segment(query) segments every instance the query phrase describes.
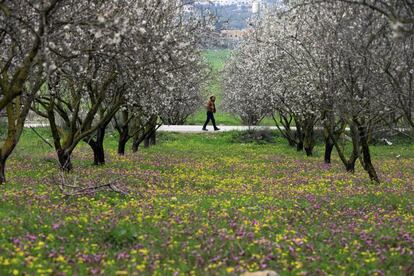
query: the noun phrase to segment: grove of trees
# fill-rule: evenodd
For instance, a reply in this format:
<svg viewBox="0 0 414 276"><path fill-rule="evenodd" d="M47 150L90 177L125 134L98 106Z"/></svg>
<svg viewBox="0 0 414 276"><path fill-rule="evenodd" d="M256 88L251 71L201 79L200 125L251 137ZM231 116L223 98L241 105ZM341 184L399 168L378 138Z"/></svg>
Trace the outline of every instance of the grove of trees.
<svg viewBox="0 0 414 276"><path fill-rule="evenodd" d="M208 73L203 63L199 44L203 26L198 18L184 13L182 0L121 0L115 1L49 0L19 1L1 0L0 8L0 114L5 113L7 118L5 138L0 145L0 184L6 181L5 171L6 161L17 145L23 130L26 117L31 110L48 120L55 150L62 169L68 171L74 169L71 160L73 151L82 140L90 145L94 153L94 164L106 163L103 144L106 129L112 121L120 134L119 154L123 154L127 140L134 137L134 147L136 151L141 141L155 141L155 132L157 125L163 122L171 123L182 122L202 101L201 92L202 84Z"/></svg>
<svg viewBox="0 0 414 276"><path fill-rule="evenodd" d="M48 121L55 151L61 170L73 171L72 153L80 143L86 143L92 148L94 165L105 164L104 140L107 129L111 124L119 135L118 154L125 154L127 143L132 140L132 151L137 152L141 144L148 146L156 143L156 131L161 124L182 124L203 102L201 91L209 73L203 62L200 47L212 29L207 20L199 15L183 12L188 1L174 0L119 0L115 1L83 0L0 0L0 116L5 116L6 122L0 133L3 137L0 146L0 184L6 181L6 161L19 143L29 111L34 112ZM265 116L272 116L276 125L291 146L311 157L316 143L316 131L323 131L325 146L324 161L330 164L332 152L336 150L345 170L355 172L355 164L359 160L372 181L380 182L370 151L373 138L393 132L402 132L411 139L414 127L414 4L412 0L379 1L375 0L286 0L279 9L270 11L257 22L251 22L254 30L244 44L233 53L224 70L222 78L224 86L223 107L240 117L246 125L257 125ZM349 145L344 145L344 140L349 140Z"/></svg>
<svg viewBox="0 0 414 276"><path fill-rule="evenodd" d="M253 33L240 49L234 53L226 66L223 78L225 88L224 105L248 124L257 124L266 116L271 115L283 135L291 145L311 156L315 143L315 129L323 129L325 140L325 163L331 163L331 151L335 148L346 170L352 173L355 169L355 162L359 160L373 182L381 182L371 159L370 147L373 137L394 131L398 132L404 128L413 130L412 117L414 113L414 44L414 38L412 34L413 4L408 1L394 1L396 5L380 4L388 1L285 1L289 2L281 9L270 13L257 24ZM351 151L345 149L342 140L349 135Z"/></svg>

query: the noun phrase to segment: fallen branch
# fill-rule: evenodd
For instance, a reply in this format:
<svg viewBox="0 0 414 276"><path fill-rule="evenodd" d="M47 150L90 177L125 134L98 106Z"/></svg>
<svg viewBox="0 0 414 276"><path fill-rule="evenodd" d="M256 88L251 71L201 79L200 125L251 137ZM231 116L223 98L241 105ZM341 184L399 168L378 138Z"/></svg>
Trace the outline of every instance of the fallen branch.
<svg viewBox="0 0 414 276"><path fill-rule="evenodd" d="M63 171L60 175L59 179L54 178L54 182L58 187L61 192L65 198L88 195L93 192L98 192L104 190L109 190L113 192L118 193L122 195L130 195L128 192L123 190L116 185L116 183L121 177L114 179L107 183L103 184L96 184L92 186L82 187L77 184L78 181L76 177L70 182L74 182L69 184L66 177Z"/></svg>
<svg viewBox="0 0 414 276"><path fill-rule="evenodd" d="M109 188L111 191L122 194L123 195L128 195L128 193L122 190L115 186L115 182L116 180L112 181L112 182L100 185L90 187L86 187L75 191L71 193L67 193L64 195L69 196L79 196L89 193L89 192L102 190L105 188Z"/></svg>

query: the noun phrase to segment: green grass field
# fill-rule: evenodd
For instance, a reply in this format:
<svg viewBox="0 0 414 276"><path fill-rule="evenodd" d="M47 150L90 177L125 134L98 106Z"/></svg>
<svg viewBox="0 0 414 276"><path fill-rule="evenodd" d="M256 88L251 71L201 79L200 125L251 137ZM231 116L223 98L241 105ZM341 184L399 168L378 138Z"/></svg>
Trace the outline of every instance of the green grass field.
<svg viewBox="0 0 414 276"><path fill-rule="evenodd" d="M223 89L221 85L220 73L224 66L226 61L230 57L231 51L229 50L208 50L204 52L204 56L208 64L212 71L211 81L207 86L207 91L205 91L206 101L210 95L217 95L217 105L218 111L215 115L216 120L218 125L237 126L242 125L242 121L238 117L221 110L221 101L223 93ZM188 118L186 123L190 125L203 125L206 119L206 112L204 107L202 106L198 112ZM274 121L270 118L265 118L261 123L262 126L274 126Z"/></svg>
<svg viewBox="0 0 414 276"><path fill-rule="evenodd" d="M107 136L107 166L93 167L91 152L83 143L76 151L74 157L75 173L65 176L67 183L84 187L114 182L117 187L130 193L125 196L109 191L93 192L83 196L63 196L57 185L60 181L54 153L28 129L8 165L9 183L0 189L0 275L89 274L122 275L132 274L149 275L236 275L244 271L271 269L283 275L413 275L414 229L414 145L373 146L374 162L384 183L380 185L371 184L359 165L354 175L345 173L336 156L332 165L328 166L322 163L322 145L318 145L314 157L308 158L289 147L279 137L271 144L244 144L234 142L235 133L205 134L160 134L159 145L122 157L116 155L116 137Z"/></svg>

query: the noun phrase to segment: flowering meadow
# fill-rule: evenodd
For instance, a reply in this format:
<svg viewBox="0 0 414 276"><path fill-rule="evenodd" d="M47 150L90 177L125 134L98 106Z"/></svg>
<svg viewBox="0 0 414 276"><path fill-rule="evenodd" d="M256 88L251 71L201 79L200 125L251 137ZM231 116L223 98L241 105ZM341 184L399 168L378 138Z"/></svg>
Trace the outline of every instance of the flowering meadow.
<svg viewBox="0 0 414 276"><path fill-rule="evenodd" d="M9 182L0 188L0 275L45 274L61 275L82 274L127 275L237 275L246 271L273 270L283 275L412 275L414 271L414 146L407 144L389 146L373 145L372 152L382 181L380 185L371 183L358 163L356 174L346 173L336 156L330 166L323 164L321 144L316 148L314 157L306 157L286 145L281 138L273 144L249 144L235 143L232 139L233 133L209 134L161 134L158 146L121 157L116 154L116 137L107 139L107 166L93 167L90 149L83 144L74 153L75 172L64 177L65 181L86 187L110 182L129 194L124 195L108 191L91 192L82 196L64 196L57 185L61 180L54 152L31 132L27 131L9 163Z"/></svg>

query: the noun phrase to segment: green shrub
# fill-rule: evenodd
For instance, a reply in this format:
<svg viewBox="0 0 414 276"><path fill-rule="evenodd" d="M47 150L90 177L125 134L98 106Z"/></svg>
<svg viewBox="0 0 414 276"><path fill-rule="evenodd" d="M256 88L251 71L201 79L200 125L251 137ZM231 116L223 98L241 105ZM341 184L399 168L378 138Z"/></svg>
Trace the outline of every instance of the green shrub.
<svg viewBox="0 0 414 276"><path fill-rule="evenodd" d="M261 129L257 130L255 129L251 129L246 131L235 133L232 140L236 143L253 143L264 144L275 143L275 139L277 136L277 134L269 129Z"/></svg>

